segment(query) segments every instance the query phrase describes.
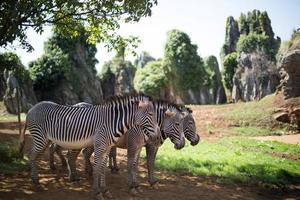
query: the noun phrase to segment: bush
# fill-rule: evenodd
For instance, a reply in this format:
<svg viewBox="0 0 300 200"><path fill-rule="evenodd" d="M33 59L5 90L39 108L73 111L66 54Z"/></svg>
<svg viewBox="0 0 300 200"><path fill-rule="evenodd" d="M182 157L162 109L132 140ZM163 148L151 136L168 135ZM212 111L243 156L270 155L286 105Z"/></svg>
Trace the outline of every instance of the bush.
<svg viewBox="0 0 300 200"><path fill-rule="evenodd" d="M53 88L58 84L60 80L64 78L68 78L70 75L71 65L68 59L68 56L65 54L59 49L58 48L55 55L51 54L46 54L34 61L29 64L31 78L33 79L35 88L47 89L48 90Z"/></svg>
<svg viewBox="0 0 300 200"><path fill-rule="evenodd" d="M1 174L8 175L13 175L20 172L24 171L29 170L29 166L27 164L28 159L29 158L25 157L22 158L18 151L18 147L12 144L0 144L0 170Z"/></svg>
<svg viewBox="0 0 300 200"><path fill-rule="evenodd" d="M165 48L164 59L164 63L165 67L168 71L167 76L169 80L173 85L176 90L180 92L185 91L189 89L194 89L198 90L202 85L204 85L208 78L208 76L205 70L202 58L198 55L197 50L197 45L191 43L190 37L185 33L178 30L170 30L167 35L167 42Z"/></svg>
<svg viewBox="0 0 300 200"><path fill-rule="evenodd" d="M223 70L223 74L225 85L226 88L231 91L233 86L233 77L238 64L237 59L238 55L235 51L234 53L229 54L224 58L223 65L224 69Z"/></svg>
<svg viewBox="0 0 300 200"><path fill-rule="evenodd" d="M162 65L160 61L153 61L146 64L147 65L143 68L139 68L136 73L134 80L134 87L137 91L145 93L147 95L158 97L159 97L161 89L165 86L166 82L166 76L163 69Z"/></svg>
<svg viewBox="0 0 300 200"><path fill-rule="evenodd" d="M239 52L251 53L255 51L262 51L269 52L269 47L270 49L269 42L269 37L265 35L262 34L250 33L247 35L242 34L239 39L237 43L237 52L241 53Z"/></svg>
<svg viewBox="0 0 300 200"><path fill-rule="evenodd" d="M20 158L20 156L18 152L17 148L12 147L8 145L5 145L1 144L0 147L0 161L4 163L9 163L14 161L15 160Z"/></svg>

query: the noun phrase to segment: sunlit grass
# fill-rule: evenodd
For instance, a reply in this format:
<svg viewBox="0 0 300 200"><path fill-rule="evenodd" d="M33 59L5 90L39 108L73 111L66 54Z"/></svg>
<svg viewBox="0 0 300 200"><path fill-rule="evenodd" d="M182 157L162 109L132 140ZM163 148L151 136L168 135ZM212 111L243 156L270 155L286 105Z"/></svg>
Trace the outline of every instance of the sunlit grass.
<svg viewBox="0 0 300 200"><path fill-rule="evenodd" d="M210 176L216 177L218 181L231 182L239 182L259 184L269 184L274 186L283 187L293 183L300 182L300 164L299 162L271 155L270 151L283 152L288 151L289 153L298 155L300 154L297 146L281 144L282 143L265 142L261 143L248 140L241 139L237 140L222 140L216 143L212 144L204 141L195 147L190 146L186 147L181 150L175 150L170 142L166 142L159 150L155 165L160 169L168 170L178 172L188 172L195 175Z"/></svg>
<svg viewBox="0 0 300 200"><path fill-rule="evenodd" d="M220 118L221 117L225 119L229 119L239 121L239 123L244 125L246 126L255 125L259 124L263 126L263 124L269 125L270 121L273 121L271 115L274 110L274 105L273 103L275 98L275 94L274 94L267 96L262 99L259 101L255 101L243 103L236 103L234 107L226 112L220 114Z"/></svg>
<svg viewBox="0 0 300 200"><path fill-rule="evenodd" d="M229 130L231 130L233 134L233 135L248 136L260 136L277 135L282 135L283 133L283 131L281 130L273 130L269 128L256 127L252 126L246 126L244 127L230 127Z"/></svg>

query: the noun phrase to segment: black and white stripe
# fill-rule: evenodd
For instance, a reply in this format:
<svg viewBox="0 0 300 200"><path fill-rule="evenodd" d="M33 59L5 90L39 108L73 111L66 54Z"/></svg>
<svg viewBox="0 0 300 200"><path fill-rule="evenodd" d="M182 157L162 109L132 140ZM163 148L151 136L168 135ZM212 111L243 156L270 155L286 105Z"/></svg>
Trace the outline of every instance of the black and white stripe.
<svg viewBox="0 0 300 200"><path fill-rule="evenodd" d="M32 175L32 179L35 184L39 185L36 166L36 158L47 146L50 141L57 144L66 149L79 149L93 145L95 150L94 190L96 195L103 192L102 190L105 186L104 171L102 170L106 161L106 156L112 145L117 142L125 131L136 125L143 127L147 127L147 135L157 137L157 123L153 105L149 98L143 95L132 95L124 97L118 97L107 102L101 105L86 107L77 107L60 105L50 102L41 102L31 108L27 115L26 123L33 139L33 144L30 159ZM21 144L25 142L21 141Z"/></svg>

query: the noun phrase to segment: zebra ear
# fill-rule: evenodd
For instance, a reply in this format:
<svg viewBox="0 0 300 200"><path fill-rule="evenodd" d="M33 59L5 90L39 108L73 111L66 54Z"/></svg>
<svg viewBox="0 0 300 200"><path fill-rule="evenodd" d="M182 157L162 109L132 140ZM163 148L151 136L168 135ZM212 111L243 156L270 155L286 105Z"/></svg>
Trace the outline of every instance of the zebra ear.
<svg viewBox="0 0 300 200"><path fill-rule="evenodd" d="M147 101L139 101L139 106L138 104L139 108L141 108L145 107L149 105L149 102Z"/></svg>
<svg viewBox="0 0 300 200"><path fill-rule="evenodd" d="M166 115L164 116L173 117L177 114L176 113L171 111L168 109L164 114Z"/></svg>
<svg viewBox="0 0 300 200"><path fill-rule="evenodd" d="M185 111L181 113L182 117L183 118L187 117L189 113L190 112L185 112Z"/></svg>

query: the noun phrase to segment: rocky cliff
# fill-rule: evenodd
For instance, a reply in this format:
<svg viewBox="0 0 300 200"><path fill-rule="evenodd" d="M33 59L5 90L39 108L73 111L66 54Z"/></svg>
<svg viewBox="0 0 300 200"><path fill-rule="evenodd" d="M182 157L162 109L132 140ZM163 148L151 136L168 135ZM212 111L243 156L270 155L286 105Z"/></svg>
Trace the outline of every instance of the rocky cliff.
<svg viewBox="0 0 300 200"><path fill-rule="evenodd" d="M279 83L279 74L276 68L276 62L275 55L277 54L280 42L280 38L274 38L274 33L272 29L271 22L266 12L261 12L257 10L254 10L245 14L242 13L238 21L236 21L231 17L227 18L225 43L223 46L221 55L223 60L224 73L226 71L225 77L234 77L227 80L226 85L231 92L233 101L236 102L240 100L247 101L258 100L269 94L273 93L276 89L276 87ZM229 56L235 54L235 62L224 62Z"/></svg>
<svg viewBox="0 0 300 200"><path fill-rule="evenodd" d="M235 72L233 79L233 83L232 98L235 103L240 100L245 101L249 101L258 100L269 94L275 92L276 87L279 83L279 74L275 62L270 59L265 53L261 52L255 52L251 53L241 53L238 59L238 66Z"/></svg>
<svg viewBox="0 0 300 200"><path fill-rule="evenodd" d="M283 59L281 66L283 70L282 77L282 87L285 98L299 97L300 95L300 49L298 50L294 50L288 53Z"/></svg>
<svg viewBox="0 0 300 200"><path fill-rule="evenodd" d="M285 99L286 99L294 97L299 97L300 95L300 29L298 29L298 30L294 32L290 41L289 41L281 47L281 49L278 60L279 60L278 65L281 75L281 82L279 88L283 90L283 92Z"/></svg>
<svg viewBox="0 0 300 200"><path fill-rule="evenodd" d="M103 99L102 89L100 81L96 76L96 72L95 65L97 61L95 57L96 51L96 46L87 43L84 34L76 38L68 39L63 37L58 34L54 34L45 45L45 52L42 57L30 64L31 73L34 78L34 86L35 92L39 101L48 100L63 104L67 104L71 105L83 101L88 103L99 104Z"/></svg>
<svg viewBox="0 0 300 200"><path fill-rule="evenodd" d="M121 95L131 93L135 91L133 85L133 79L136 71L133 65L129 61L125 61L122 56L120 57L116 57L112 60L105 63L99 76L101 81L102 86L103 94L105 98L110 96L117 95Z"/></svg>
<svg viewBox="0 0 300 200"><path fill-rule="evenodd" d="M0 73L0 99L4 101L4 104L8 112L13 114L17 114L18 108L18 101L20 108L20 112L26 112L37 102L36 97L33 90L33 84L30 78L29 73L25 68L16 54L11 53L7 52L0 55L0 66L1 64Z"/></svg>

